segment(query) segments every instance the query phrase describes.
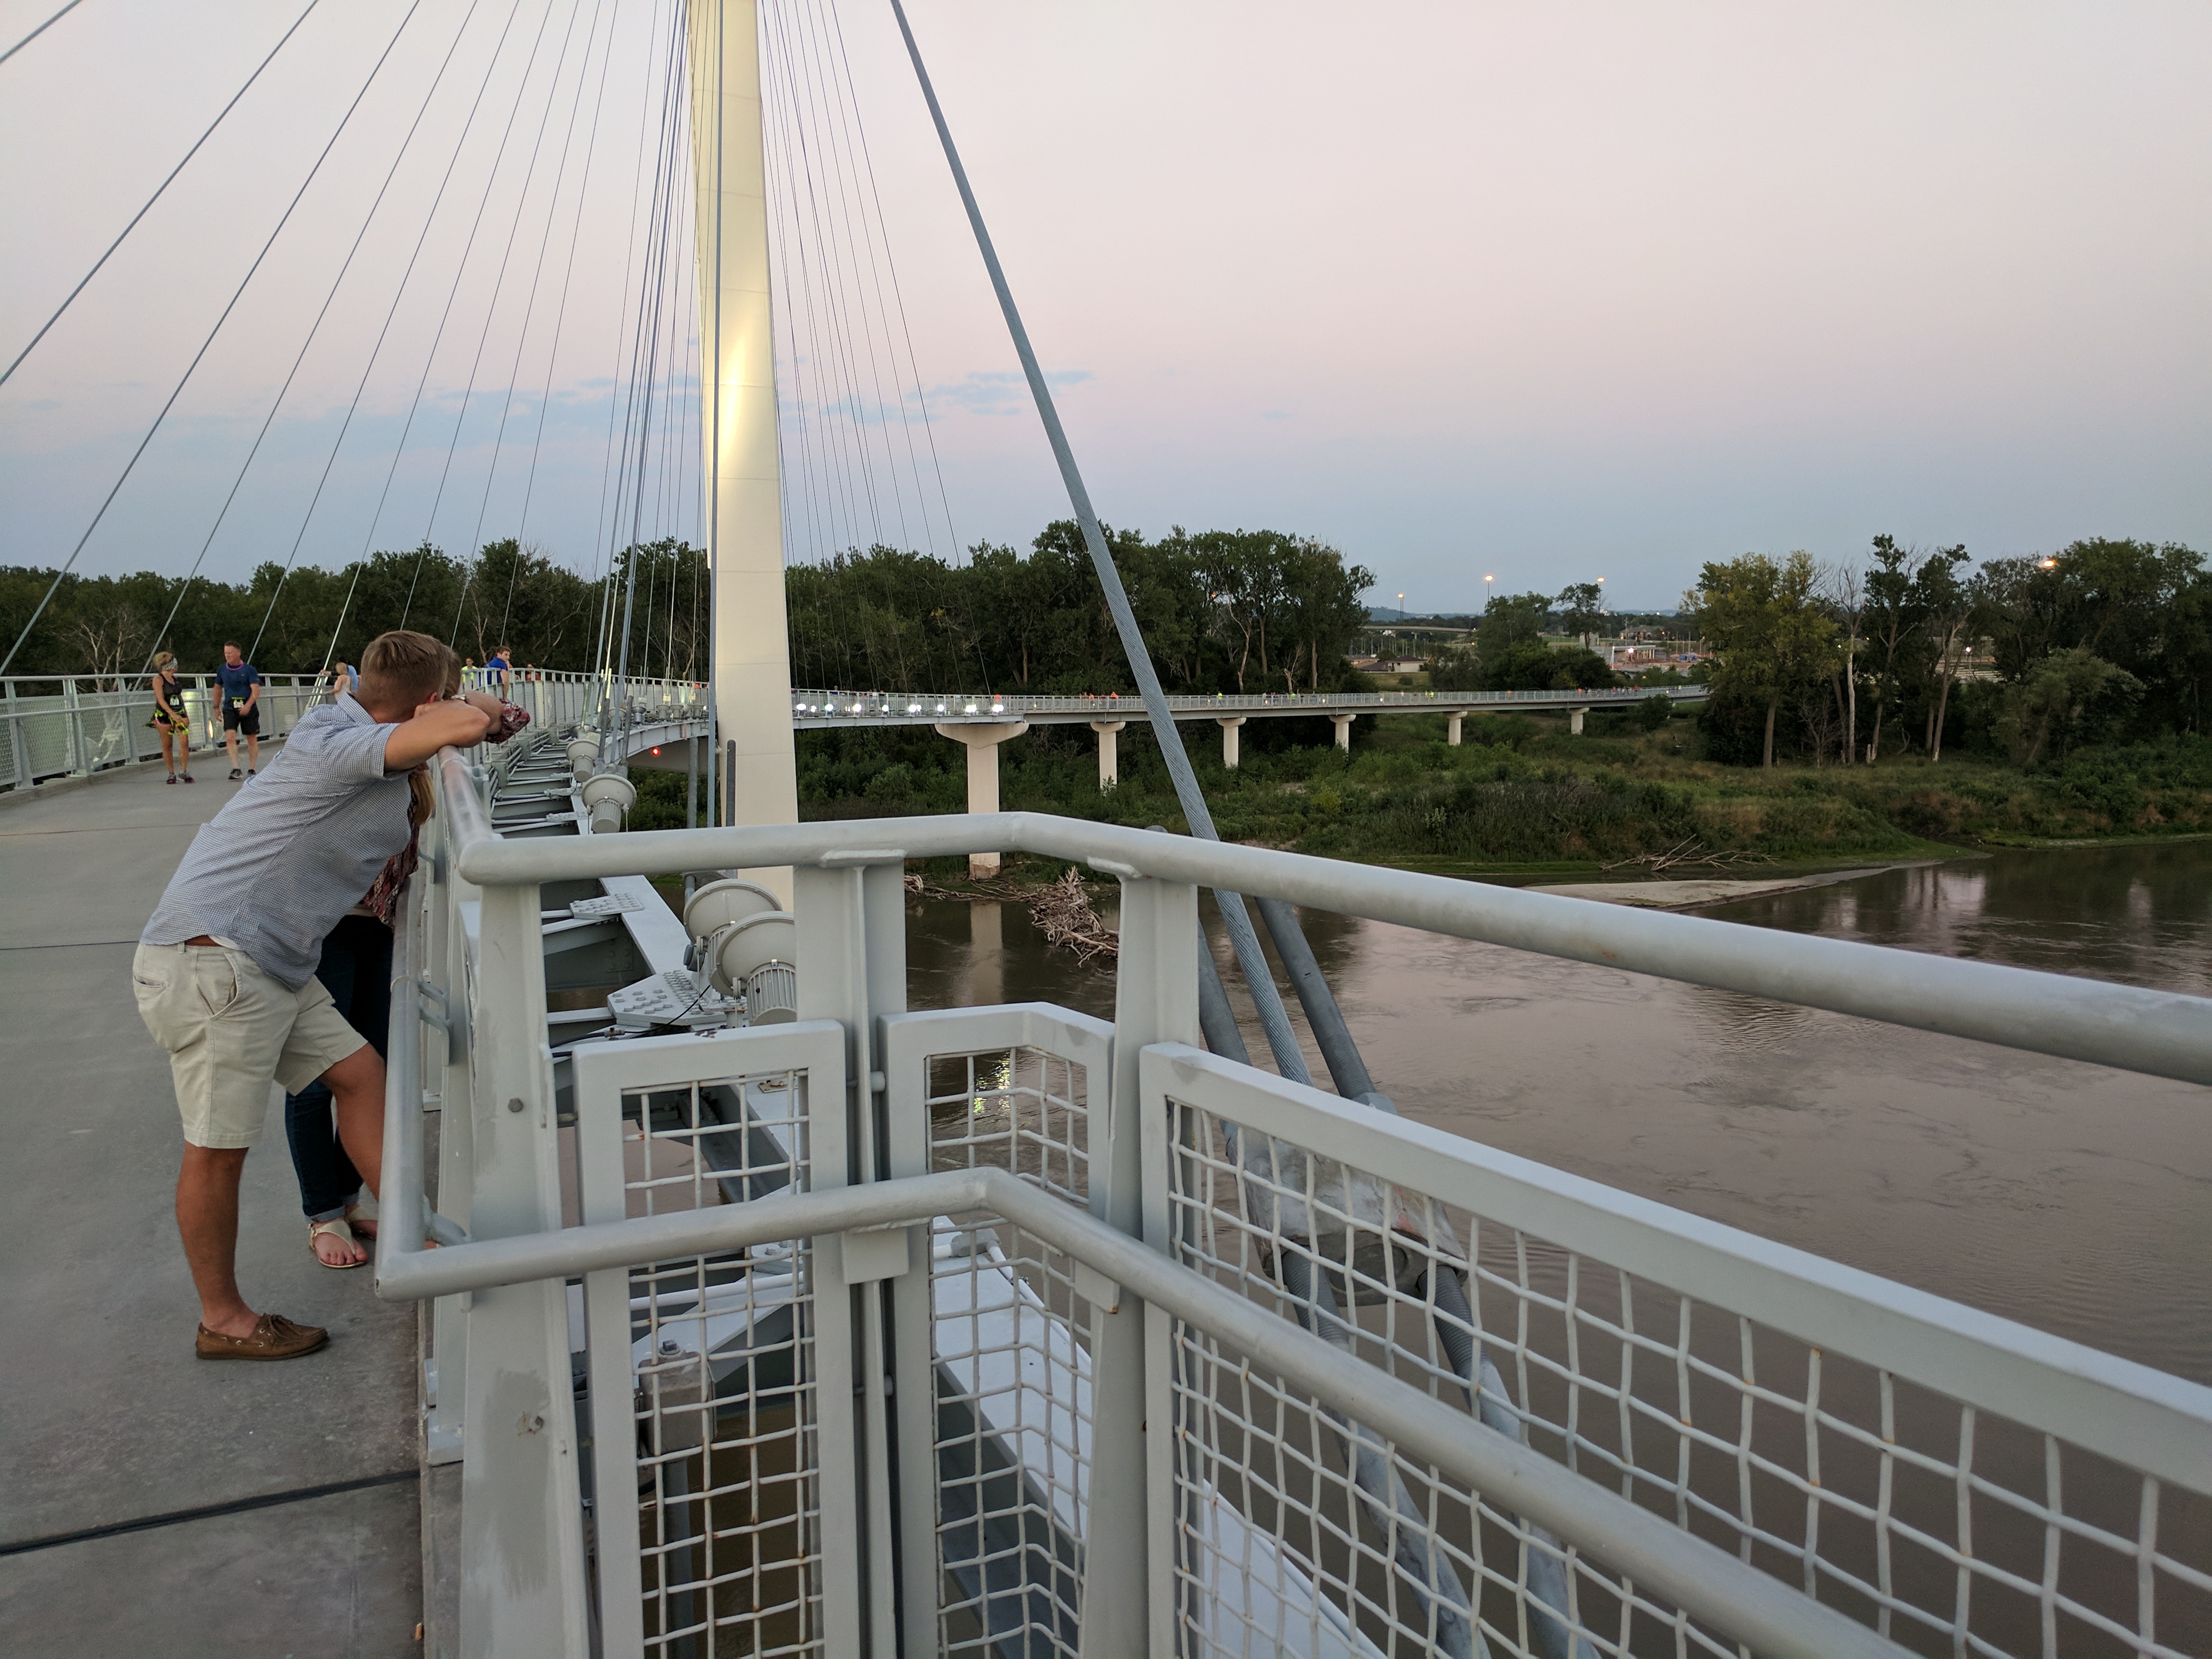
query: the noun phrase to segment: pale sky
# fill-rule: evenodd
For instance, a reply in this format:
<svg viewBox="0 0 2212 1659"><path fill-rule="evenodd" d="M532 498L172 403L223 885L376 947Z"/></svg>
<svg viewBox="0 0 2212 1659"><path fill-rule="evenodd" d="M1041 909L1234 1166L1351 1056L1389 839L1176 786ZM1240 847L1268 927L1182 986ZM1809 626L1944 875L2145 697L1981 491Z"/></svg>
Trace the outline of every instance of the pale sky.
<svg viewBox="0 0 2212 1659"><path fill-rule="evenodd" d="M1603 575L1618 603L1671 605L1705 559L1759 550L1851 557L1878 532L1995 556L2101 534L2212 544L2212 9L2193 4L1091 4L914 0L914 22L1102 514L1140 530L1260 525L1324 537L1378 574L1377 604L1479 606L1486 573L1509 592ZM81 561L88 571L191 564L456 31L454 62L207 560L225 578L289 553L336 568L361 552L522 62L511 40L313 519L306 511L500 31L547 31L513 143L518 168L551 87L550 138L520 218L515 174L501 175L374 545L512 534L520 514L584 150L578 125L534 307L527 296L572 105L580 68L610 67L526 535L583 569L592 561L653 0L423 0L385 71ZM66 557L406 9L405 0L327 0L0 396L0 561L45 564ZM307 3L88 0L0 69L0 364L17 351ZM1016 365L884 4L838 6L953 523L961 539L1025 542L1066 504L1034 416L1007 382ZM479 338L478 393L434 520L428 512ZM6 0L0 50L55 9L55 0ZM484 310L510 226L516 252L490 328ZM773 0L790 27L819 27L818 0ZM491 476L492 433L512 383L505 450Z"/></svg>

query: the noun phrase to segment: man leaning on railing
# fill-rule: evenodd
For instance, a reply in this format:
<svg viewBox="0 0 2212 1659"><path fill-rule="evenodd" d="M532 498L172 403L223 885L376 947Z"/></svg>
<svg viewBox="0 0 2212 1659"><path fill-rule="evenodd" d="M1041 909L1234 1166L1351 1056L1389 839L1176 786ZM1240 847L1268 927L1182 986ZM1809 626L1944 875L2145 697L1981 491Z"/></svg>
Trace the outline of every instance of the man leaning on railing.
<svg viewBox="0 0 2212 1659"><path fill-rule="evenodd" d="M321 1348L328 1333L255 1310L242 1298L234 1276L239 1194L244 1160L264 1126L272 1079L296 1092L319 1078L335 1098L340 1139L373 1194L380 1176L385 1069L376 1053L339 1013L315 973L325 938L410 840L408 774L446 746L476 744L490 721L483 708L445 696L456 665L448 647L422 634L393 631L374 639L362 653L361 692L306 711L281 755L199 830L144 930L132 966L135 995L147 1028L169 1054L185 1143L177 1194L178 1223L202 1307L195 1350L205 1358L286 1359Z"/></svg>

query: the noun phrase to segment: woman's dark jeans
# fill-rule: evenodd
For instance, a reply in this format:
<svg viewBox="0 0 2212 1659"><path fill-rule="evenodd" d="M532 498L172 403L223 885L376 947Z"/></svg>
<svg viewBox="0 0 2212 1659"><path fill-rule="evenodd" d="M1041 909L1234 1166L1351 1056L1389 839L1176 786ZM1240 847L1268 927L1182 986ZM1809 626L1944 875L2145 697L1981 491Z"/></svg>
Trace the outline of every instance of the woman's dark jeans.
<svg viewBox="0 0 2212 1659"><path fill-rule="evenodd" d="M330 993L340 1014L383 1056L387 1048L393 934L374 917L348 915L325 939L317 976ZM300 1093L286 1095L286 1129L306 1215L315 1222L336 1218L357 1198L363 1182L336 1134L332 1095L319 1079Z"/></svg>

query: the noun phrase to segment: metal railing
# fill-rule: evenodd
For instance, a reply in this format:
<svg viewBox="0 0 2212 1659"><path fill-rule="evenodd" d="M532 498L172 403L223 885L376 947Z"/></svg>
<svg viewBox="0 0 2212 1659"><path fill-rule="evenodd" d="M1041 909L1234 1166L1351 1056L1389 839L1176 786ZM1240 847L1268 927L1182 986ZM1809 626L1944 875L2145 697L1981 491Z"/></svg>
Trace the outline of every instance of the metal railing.
<svg viewBox="0 0 2212 1659"><path fill-rule="evenodd" d="M489 775L451 755L441 763L439 836L404 932L392 1054L379 1293L437 1299L438 1425L463 1452L462 1650L705 1656L714 1652L1502 1654L2201 1654L2212 1634L2212 1390L1218 1058L1198 1046L1196 886L1215 886L2200 1083L2212 1081L2212 1005L2201 999L1027 814L501 840L497 789L556 789L562 757L547 731ZM789 866L799 930L799 1021L694 1033L575 1035L546 1004L546 954L614 905L641 945L679 929L638 877ZM1042 1005L906 1011L903 860L1014 849L1083 861L1122 882L1121 967L1111 1024ZM423 1212L425 1101L440 1113L437 1218Z"/></svg>
<svg viewBox="0 0 2212 1659"><path fill-rule="evenodd" d="M0 685L0 793L56 779L76 777L161 760L154 694L141 677L9 677ZM633 678L616 687L611 677L529 670L513 672L501 687L479 670L469 676L471 687L495 690L531 711L535 723L561 726L608 716L636 721L690 715L704 704L706 688L684 681ZM264 676L258 706L261 739L272 743L288 735L307 709L333 699L331 683L318 675ZM177 703L189 717L185 741L192 756L220 750L225 745L220 698L213 674L183 674Z"/></svg>
<svg viewBox="0 0 2212 1659"><path fill-rule="evenodd" d="M1492 691L1314 692L1169 696L1165 702L1179 720L1230 716L1409 713L1459 713L1515 708L1568 709L1632 707L1656 694L1680 705L1705 701L1711 692L1706 685ZM794 688L792 693L793 720L801 726L846 724L925 724L978 720L1107 720L1142 719L1144 708L1135 693L1085 696L861 691Z"/></svg>

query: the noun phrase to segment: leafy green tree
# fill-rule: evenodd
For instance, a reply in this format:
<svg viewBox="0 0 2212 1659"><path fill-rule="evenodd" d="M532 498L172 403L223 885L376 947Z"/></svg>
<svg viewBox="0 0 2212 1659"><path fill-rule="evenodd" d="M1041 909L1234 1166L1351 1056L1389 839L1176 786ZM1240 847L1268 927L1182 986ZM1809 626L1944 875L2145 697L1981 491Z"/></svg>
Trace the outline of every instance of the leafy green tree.
<svg viewBox="0 0 2212 1659"><path fill-rule="evenodd" d="M1926 733L1923 746L1931 763L1940 759L1949 696L1978 605L1976 591L1958 572L1967 561L1966 548L1960 545L1936 550L1914 574L1911 603L1919 617L1926 684Z"/></svg>
<svg viewBox="0 0 2212 1659"><path fill-rule="evenodd" d="M2020 764L2031 767L2051 748L2062 761L2075 742L2108 735L2142 691L2142 683L2125 671L2078 646L2045 655L2018 684L2009 687L1996 732Z"/></svg>
<svg viewBox="0 0 2212 1659"><path fill-rule="evenodd" d="M1866 756L1869 764L1878 760L1885 711L1898 699L1911 660L1911 651L1922 623L1913 589L1915 550L1899 546L1893 537L1885 533L1874 538L1872 561L1865 576L1865 614L1868 636L1868 680L1873 697L1873 720Z"/></svg>
<svg viewBox="0 0 2212 1659"><path fill-rule="evenodd" d="M1776 718L1784 702L1799 695L1807 684L1826 681L1838 658L1836 623L1818 604L1817 574L1809 556L1799 550L1780 563L1764 555L1748 555L1728 562L1709 562L1702 568L1698 587L1685 596L1684 608L1693 615L1720 662L1715 686L1763 703L1765 709L1761 766L1773 765Z"/></svg>
<svg viewBox="0 0 2212 1659"><path fill-rule="evenodd" d="M1561 592L1555 602L1562 617L1565 632L1577 636L1583 646L1588 647L1591 635L1602 630L1608 616L1604 607L1602 584L1594 581L1570 584Z"/></svg>
<svg viewBox="0 0 2212 1659"><path fill-rule="evenodd" d="M1555 650L1540 639L1522 640L1494 658L1484 659L1481 689L1530 690L1608 688L1615 683L1613 672L1596 653L1580 647Z"/></svg>
<svg viewBox="0 0 2212 1659"><path fill-rule="evenodd" d="M1476 651L1483 661L1496 662L1511 647L1528 641L1541 641L1551 611L1551 599L1540 593L1529 592L1492 599L1486 608L1476 634Z"/></svg>

